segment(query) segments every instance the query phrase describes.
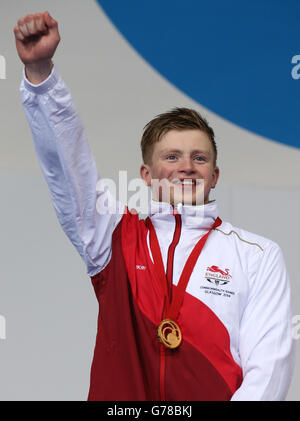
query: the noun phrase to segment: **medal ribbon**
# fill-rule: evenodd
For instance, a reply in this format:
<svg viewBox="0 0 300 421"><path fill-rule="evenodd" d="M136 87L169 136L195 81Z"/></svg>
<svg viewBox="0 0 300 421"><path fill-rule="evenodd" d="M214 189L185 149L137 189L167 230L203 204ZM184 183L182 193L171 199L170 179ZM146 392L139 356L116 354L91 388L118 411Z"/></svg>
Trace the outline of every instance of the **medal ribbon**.
<svg viewBox="0 0 300 421"><path fill-rule="evenodd" d="M155 229L149 216L146 220L146 224L150 232L150 246L154 262L154 264L157 275L167 299L166 304L165 318L175 321L177 318L181 308L183 301L186 288L192 272L199 256L211 231L223 223L218 216L209 230L197 243L190 254L186 262L175 290L172 291L172 278L168 280L165 272L160 248ZM168 289L168 285L171 281L171 285Z"/></svg>

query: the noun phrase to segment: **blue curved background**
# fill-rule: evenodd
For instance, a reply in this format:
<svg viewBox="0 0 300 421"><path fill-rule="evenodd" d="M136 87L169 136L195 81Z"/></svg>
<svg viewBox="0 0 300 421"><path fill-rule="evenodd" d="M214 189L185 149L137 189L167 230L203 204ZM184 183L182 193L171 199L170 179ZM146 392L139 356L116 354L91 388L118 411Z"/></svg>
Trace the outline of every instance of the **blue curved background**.
<svg viewBox="0 0 300 421"><path fill-rule="evenodd" d="M300 148L300 81L292 78L291 73L293 66L291 60L294 55L300 54L299 30L300 0L254 0L250 1L230 0L212 0L208 1L196 0L153 0L149 1L133 0L98 0L99 5L121 33L145 60L173 84L194 100L224 118L244 128L273 140L295 147Z"/></svg>

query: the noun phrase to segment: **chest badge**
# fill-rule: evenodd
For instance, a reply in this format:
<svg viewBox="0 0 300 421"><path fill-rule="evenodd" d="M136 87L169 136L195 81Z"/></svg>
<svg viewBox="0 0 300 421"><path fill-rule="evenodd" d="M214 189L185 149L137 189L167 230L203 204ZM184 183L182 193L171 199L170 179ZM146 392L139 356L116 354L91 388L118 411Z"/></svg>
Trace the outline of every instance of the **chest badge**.
<svg viewBox="0 0 300 421"><path fill-rule="evenodd" d="M231 270L227 268L224 270L220 269L218 266L213 265L206 268L205 278L210 282L213 283L218 286L219 285L224 285L228 283L232 277L229 272Z"/></svg>

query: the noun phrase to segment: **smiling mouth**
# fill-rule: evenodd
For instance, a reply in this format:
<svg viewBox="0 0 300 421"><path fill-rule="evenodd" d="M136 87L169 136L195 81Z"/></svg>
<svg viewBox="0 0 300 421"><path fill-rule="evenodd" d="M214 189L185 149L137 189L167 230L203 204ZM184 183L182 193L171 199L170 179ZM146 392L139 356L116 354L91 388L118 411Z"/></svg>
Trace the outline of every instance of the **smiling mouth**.
<svg viewBox="0 0 300 421"><path fill-rule="evenodd" d="M188 187L194 186L201 185L203 181L202 179L175 179L171 181L172 184L186 186L190 186Z"/></svg>

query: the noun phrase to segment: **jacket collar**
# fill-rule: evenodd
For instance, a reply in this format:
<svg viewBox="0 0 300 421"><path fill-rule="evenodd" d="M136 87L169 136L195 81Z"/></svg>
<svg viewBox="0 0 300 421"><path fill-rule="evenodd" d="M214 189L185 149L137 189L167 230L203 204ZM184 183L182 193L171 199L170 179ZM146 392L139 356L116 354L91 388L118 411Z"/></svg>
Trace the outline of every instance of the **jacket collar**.
<svg viewBox="0 0 300 421"><path fill-rule="evenodd" d="M196 228L205 230L210 228L213 223L218 216L219 213L217 204L215 200L211 201L207 204L196 206L190 206L178 204L175 210L172 205L166 202L160 202L151 200L149 204L149 215L154 223L156 222L158 224L163 222L167 223L171 222L174 223L174 214L177 213L181 215L182 225L188 228Z"/></svg>

